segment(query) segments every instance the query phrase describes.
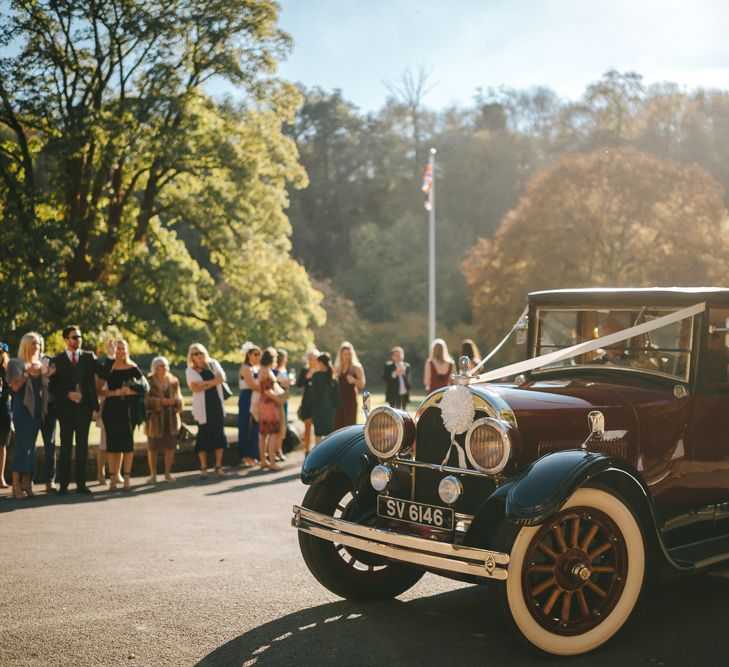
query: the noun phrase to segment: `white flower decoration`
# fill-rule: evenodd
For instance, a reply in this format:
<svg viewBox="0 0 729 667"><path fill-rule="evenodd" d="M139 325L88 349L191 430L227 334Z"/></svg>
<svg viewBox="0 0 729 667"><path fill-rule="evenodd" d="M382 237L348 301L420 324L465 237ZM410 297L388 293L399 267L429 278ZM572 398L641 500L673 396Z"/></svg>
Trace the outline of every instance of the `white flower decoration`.
<svg viewBox="0 0 729 667"><path fill-rule="evenodd" d="M445 393L439 405L443 422L451 436L466 432L473 422L475 414L475 408L471 392L463 385L453 385Z"/></svg>

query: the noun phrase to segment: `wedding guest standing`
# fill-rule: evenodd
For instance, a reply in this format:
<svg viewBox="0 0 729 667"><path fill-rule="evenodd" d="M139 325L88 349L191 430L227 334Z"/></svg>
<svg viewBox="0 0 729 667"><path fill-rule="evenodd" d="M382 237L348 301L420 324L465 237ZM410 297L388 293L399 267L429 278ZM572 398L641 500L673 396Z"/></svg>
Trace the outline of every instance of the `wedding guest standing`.
<svg viewBox="0 0 729 667"><path fill-rule="evenodd" d="M260 432L259 461L261 468L267 468L271 470L280 470L275 461L276 450L280 450L282 406L284 401L288 398L288 394L277 381L272 369L276 366L277 353L275 348L270 347L263 351L260 362L259 379L260 390L259 421Z"/></svg>
<svg viewBox="0 0 729 667"><path fill-rule="evenodd" d="M22 499L33 495L31 484L36 466L35 444L41 427L42 421L46 414L48 401L48 378L53 372L46 363L41 364L41 336L33 331L22 336L17 359L10 359L6 376L12 391L12 418L15 430L15 446L12 464L12 492L15 499Z"/></svg>
<svg viewBox="0 0 729 667"><path fill-rule="evenodd" d="M450 356L445 340L438 338L432 342L430 355L425 363L424 372L424 385L428 393L451 384L450 377L454 370L455 366L454 359Z"/></svg>
<svg viewBox="0 0 729 667"><path fill-rule="evenodd" d="M307 352L304 366L296 379L295 387L302 389L302 396L298 414L299 418L304 422L304 437L305 455L308 455L311 449L313 436L313 421L310 407L309 392L312 376L318 369L319 365L318 358L321 353L316 349L312 349Z"/></svg>
<svg viewBox="0 0 729 667"><path fill-rule="evenodd" d="M0 344L0 488L5 489L9 487L5 478L6 449L9 442L11 430L11 414L10 387L7 381L7 371L9 360L9 348L6 343L2 342Z"/></svg>
<svg viewBox="0 0 729 667"><path fill-rule="evenodd" d="M200 479L207 478L207 456L210 452L215 458L215 472L218 477L224 477L222 469L222 457L227 444L224 428L224 399L223 386L226 379L224 371L218 362L210 357L205 347L201 344L195 343L188 350L186 378L189 387L193 393L192 413L199 426L195 447L200 463Z"/></svg>
<svg viewBox="0 0 729 667"><path fill-rule="evenodd" d="M143 422L144 406L144 396L149 388L146 378L136 364L130 359L128 344L124 339L117 339L115 345L115 358L107 377L105 387L100 388L99 393L105 398L102 419L106 433L106 442L107 460L110 472L110 490L114 491L117 487L116 472L119 468L120 458L123 472L123 491L131 491L130 478L133 461L134 443L133 430Z"/></svg>
<svg viewBox="0 0 729 667"><path fill-rule="evenodd" d="M343 427L357 424L358 394L358 389L363 389L365 385L365 377L364 370L358 359L356 352L350 342L345 341L340 346L334 369L334 376L338 379L339 395L339 404L336 411L334 426L335 430Z"/></svg>
<svg viewBox="0 0 729 667"><path fill-rule="evenodd" d="M469 370L473 368L481 362L481 357L476 343L472 339L468 338L462 341L461 346L461 356L466 356L470 359Z"/></svg>
<svg viewBox="0 0 729 667"><path fill-rule="evenodd" d="M411 371L409 363L405 362L404 357L404 351L402 347L397 346L392 348L391 353L391 359L385 363L383 374L383 379L386 384L386 400L390 406L402 410L406 410L409 399L409 393L411 388L410 379Z"/></svg>
<svg viewBox="0 0 729 667"><path fill-rule="evenodd" d="M290 374L287 367L288 352L282 348L277 348L277 364L273 371L280 386L288 393L292 383ZM288 421L288 400L286 400L281 407L282 414L281 429L281 435L278 448L275 455L276 460L281 462L287 460L283 450L283 441L286 436Z"/></svg>
<svg viewBox="0 0 729 667"><path fill-rule="evenodd" d="M55 491L54 479L56 471L56 436L57 416L54 397L49 392L46 416L41 425L41 432L44 448L44 473L45 487L47 492ZM44 355L44 342L41 336L41 362L50 367L52 363L52 358Z"/></svg>
<svg viewBox="0 0 729 667"><path fill-rule="evenodd" d="M312 377L309 392L309 400L315 435L317 445L323 438L334 430L334 419L339 400L339 391L337 381L334 377L331 361L331 356L324 351L317 359L317 368Z"/></svg>
<svg viewBox="0 0 729 667"><path fill-rule="evenodd" d="M178 379L171 374L168 360L161 355L152 360L150 376L148 376L149 390L145 398L147 413L146 430L148 438L148 460L150 472L149 482L156 483L156 475L158 452L164 452L165 482L175 482L171 474L181 421L180 416L183 409L183 399Z"/></svg>
<svg viewBox="0 0 729 667"><path fill-rule="evenodd" d="M258 380L259 364L262 350L256 345L247 341L240 349L244 359L239 372L239 383L240 391L238 401L238 450L241 464L246 467L250 467L256 464L259 453L259 426L258 422L251 413L252 401L255 393L260 397Z"/></svg>
<svg viewBox="0 0 729 667"><path fill-rule="evenodd" d="M88 494L92 492L86 485L86 476L88 452L88 434L93 413L99 409L98 395L95 375L105 378L113 362L114 349L110 347L107 351L108 358L105 363L101 363L92 352L81 350L82 333L78 325L69 325L64 328L62 334L67 349L51 359L51 365L57 369L51 380L50 389L54 399L59 422L61 443L57 474L58 490L59 495L66 495L70 479L71 461L74 438L76 445L75 481L78 493Z"/></svg>

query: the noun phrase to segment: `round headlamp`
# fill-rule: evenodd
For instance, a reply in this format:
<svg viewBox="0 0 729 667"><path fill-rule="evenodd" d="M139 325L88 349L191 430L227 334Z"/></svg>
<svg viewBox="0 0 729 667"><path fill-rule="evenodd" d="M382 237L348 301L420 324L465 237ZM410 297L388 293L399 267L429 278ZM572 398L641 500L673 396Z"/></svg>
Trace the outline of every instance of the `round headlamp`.
<svg viewBox="0 0 729 667"><path fill-rule="evenodd" d="M371 411L367 418L364 429L365 438L368 449L379 459L388 459L393 457L400 451L407 452L413 444L415 433L415 425L407 412L395 409L388 406L379 406Z"/></svg>
<svg viewBox="0 0 729 667"><path fill-rule="evenodd" d="M460 480L454 476L449 475L443 478L439 484L438 489L439 496L444 503L451 505L455 503L460 497L463 491L463 486Z"/></svg>
<svg viewBox="0 0 729 667"><path fill-rule="evenodd" d="M468 459L475 469L488 474L496 474L502 471L510 457L512 449L508 426L498 420L490 417L475 420L465 435L465 448Z"/></svg>
<svg viewBox="0 0 729 667"><path fill-rule="evenodd" d="M392 471L388 466L380 464L373 468L370 475L370 481L372 486L375 491L380 492L384 491L388 486L392 477Z"/></svg>

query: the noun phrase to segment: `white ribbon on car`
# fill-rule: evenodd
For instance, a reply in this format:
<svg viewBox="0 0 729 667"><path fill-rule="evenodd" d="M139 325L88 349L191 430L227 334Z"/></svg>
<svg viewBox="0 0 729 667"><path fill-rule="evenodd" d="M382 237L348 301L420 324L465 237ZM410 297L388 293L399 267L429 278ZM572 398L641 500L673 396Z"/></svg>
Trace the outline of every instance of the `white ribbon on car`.
<svg viewBox="0 0 729 667"><path fill-rule="evenodd" d="M568 359L612 345L680 321L704 311L706 306L705 301L686 308L638 325L589 341L584 342L530 359L512 364L484 373L469 380L469 384L477 384L484 383L529 371L549 364ZM475 370L481 366L492 354L490 354Z"/></svg>

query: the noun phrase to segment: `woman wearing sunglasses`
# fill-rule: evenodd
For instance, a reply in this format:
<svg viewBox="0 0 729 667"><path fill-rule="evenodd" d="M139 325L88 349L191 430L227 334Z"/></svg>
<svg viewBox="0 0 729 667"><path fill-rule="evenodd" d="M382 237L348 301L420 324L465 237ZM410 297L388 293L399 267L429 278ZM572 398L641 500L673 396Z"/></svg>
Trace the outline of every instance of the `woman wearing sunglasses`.
<svg viewBox="0 0 729 667"><path fill-rule="evenodd" d="M215 458L215 471L218 477L224 477L222 470L222 457L227 444L224 428L224 399L223 386L227 387L225 372L217 361L209 356L208 352L202 344L194 343L188 349L186 377L187 383L193 393L192 413L199 426L195 447L200 463L200 479L207 478L207 454L213 454Z"/></svg>

